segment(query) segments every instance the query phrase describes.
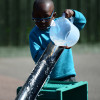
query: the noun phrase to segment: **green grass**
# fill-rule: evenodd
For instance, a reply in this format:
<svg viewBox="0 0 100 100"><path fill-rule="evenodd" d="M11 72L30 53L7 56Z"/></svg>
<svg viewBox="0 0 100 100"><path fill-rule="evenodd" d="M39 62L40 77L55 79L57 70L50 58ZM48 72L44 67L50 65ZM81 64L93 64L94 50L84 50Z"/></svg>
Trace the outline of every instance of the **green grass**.
<svg viewBox="0 0 100 100"><path fill-rule="evenodd" d="M29 57L30 55L30 51L29 46L21 47L13 47L9 46L11 47L7 46L9 47L0 47L0 57Z"/></svg>
<svg viewBox="0 0 100 100"><path fill-rule="evenodd" d="M77 53L75 54L79 53L83 54L84 53L100 53L100 44L83 44L79 45L81 44L76 44L76 45L72 47L74 53Z"/></svg>
<svg viewBox="0 0 100 100"><path fill-rule="evenodd" d="M0 47L0 57L30 57L31 56L29 46L19 47L13 47L10 46L6 47ZM73 53L79 54L80 52L80 54L89 53L100 53L100 44L95 44L91 45L93 44L87 44L89 45L84 44L80 45L81 44L76 44L76 45L72 47Z"/></svg>

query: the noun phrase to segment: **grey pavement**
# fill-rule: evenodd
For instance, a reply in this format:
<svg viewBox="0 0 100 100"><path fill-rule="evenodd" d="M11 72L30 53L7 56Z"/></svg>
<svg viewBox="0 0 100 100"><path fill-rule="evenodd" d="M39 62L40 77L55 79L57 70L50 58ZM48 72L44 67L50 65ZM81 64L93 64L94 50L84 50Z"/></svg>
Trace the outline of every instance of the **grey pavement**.
<svg viewBox="0 0 100 100"><path fill-rule="evenodd" d="M9 57L11 58L0 58L0 100L14 100L14 99L16 96L16 88L19 86L23 85L26 80L35 66L34 62L33 62L31 57L15 57L17 58L11 57L13 58ZM89 93L88 91L89 99L90 100L100 100L100 54L98 53L88 53L84 54L76 53L78 54L73 54L75 66L76 71L77 75L76 77L77 81L88 81L88 87Z"/></svg>

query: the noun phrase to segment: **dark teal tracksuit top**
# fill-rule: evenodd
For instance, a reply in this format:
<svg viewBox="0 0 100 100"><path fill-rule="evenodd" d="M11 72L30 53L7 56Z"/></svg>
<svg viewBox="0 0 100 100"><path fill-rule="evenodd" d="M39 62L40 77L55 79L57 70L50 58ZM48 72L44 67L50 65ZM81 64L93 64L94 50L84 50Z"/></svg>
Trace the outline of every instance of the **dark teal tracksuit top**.
<svg viewBox="0 0 100 100"><path fill-rule="evenodd" d="M32 57L35 62L36 63L39 59L43 53L50 41L51 41L49 36L50 32L50 27L45 30L40 30L36 25L31 31L29 37L29 39L30 49ZM71 48L69 49L64 49L64 50L61 55L56 64L53 70L50 75L50 78L53 79L57 79L66 77L72 75L76 75L75 69L74 66L73 58L72 54L72 50ZM86 23L86 20L83 14L75 10L74 9L75 15L73 24L80 30L83 29Z"/></svg>

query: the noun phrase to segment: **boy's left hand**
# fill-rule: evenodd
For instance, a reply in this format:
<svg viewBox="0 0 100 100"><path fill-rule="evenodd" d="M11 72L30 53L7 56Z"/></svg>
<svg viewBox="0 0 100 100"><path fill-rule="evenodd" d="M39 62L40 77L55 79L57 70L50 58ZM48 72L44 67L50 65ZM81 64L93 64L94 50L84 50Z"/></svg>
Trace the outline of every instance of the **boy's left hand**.
<svg viewBox="0 0 100 100"><path fill-rule="evenodd" d="M75 15L75 12L73 10L69 9L65 9L64 14L65 12L65 18L69 18Z"/></svg>

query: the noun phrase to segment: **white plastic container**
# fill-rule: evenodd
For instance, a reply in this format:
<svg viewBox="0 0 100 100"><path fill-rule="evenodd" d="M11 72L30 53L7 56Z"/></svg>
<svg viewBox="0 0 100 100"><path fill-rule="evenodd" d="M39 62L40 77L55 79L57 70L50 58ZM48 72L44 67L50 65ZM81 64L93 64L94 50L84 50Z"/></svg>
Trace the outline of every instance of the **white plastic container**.
<svg viewBox="0 0 100 100"><path fill-rule="evenodd" d="M71 47L77 43L79 39L80 35L80 33L78 29L74 24L73 26L73 22L72 24L68 19L64 17L62 17L58 18L58 19L54 21L53 20L51 24L50 35L51 40L53 41L55 45L62 46L66 46Z"/></svg>

